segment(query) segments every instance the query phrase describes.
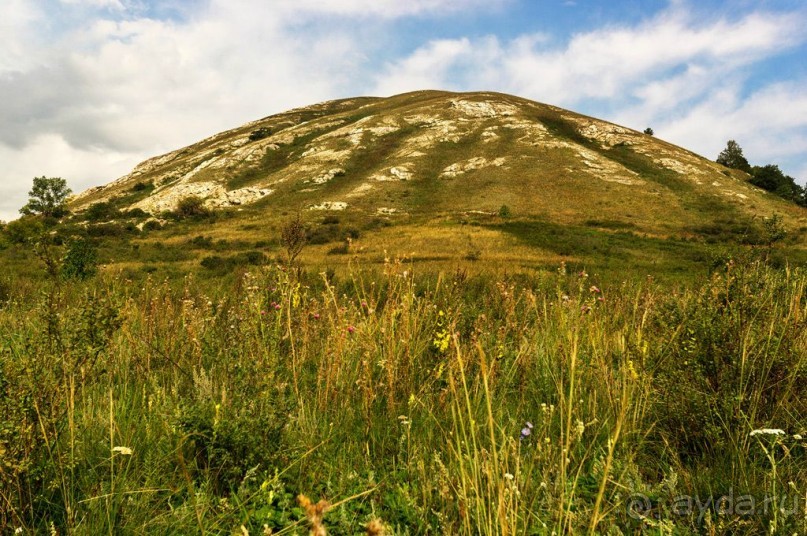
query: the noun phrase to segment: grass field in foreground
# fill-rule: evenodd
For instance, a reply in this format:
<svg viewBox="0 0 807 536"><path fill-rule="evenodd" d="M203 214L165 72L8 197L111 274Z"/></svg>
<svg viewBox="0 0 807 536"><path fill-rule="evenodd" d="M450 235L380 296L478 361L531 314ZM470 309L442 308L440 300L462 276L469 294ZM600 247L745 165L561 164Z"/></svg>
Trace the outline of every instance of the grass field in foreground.
<svg viewBox="0 0 807 536"><path fill-rule="evenodd" d="M82 283L56 279L11 290L0 314L0 532L75 534L323 534L374 534L382 524L388 534L789 534L805 532L807 397L807 274L733 259L699 283L603 282L584 272L561 270L525 275L414 274L410 264L391 261L376 269L355 268L336 275L303 275L274 266L258 267L233 282L189 277L180 283L105 274Z"/></svg>

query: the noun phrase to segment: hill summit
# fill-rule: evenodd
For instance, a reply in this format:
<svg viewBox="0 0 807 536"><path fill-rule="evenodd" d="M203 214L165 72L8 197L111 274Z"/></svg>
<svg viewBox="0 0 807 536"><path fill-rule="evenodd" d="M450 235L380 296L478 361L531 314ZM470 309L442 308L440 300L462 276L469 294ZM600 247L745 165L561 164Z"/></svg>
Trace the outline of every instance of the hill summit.
<svg viewBox="0 0 807 536"><path fill-rule="evenodd" d="M422 91L385 98L362 97L327 102L274 115L213 136L188 147L142 162L129 174L109 184L86 191L71 202L78 212L97 202L110 202L121 208L139 209L159 219L188 197L200 198L208 209L233 211L241 227L228 220L228 233L249 228L249 221L273 224L282 215L299 212L312 221L330 214L362 226L369 221L382 222L375 250L395 242L395 236L403 237L405 244L426 227L432 227L434 240L467 242L496 240L502 229L477 229L468 240L448 231L445 222L465 222L504 215L545 224L626 230L656 237L696 237L709 230L738 232L749 223L779 212L790 227L804 224L804 211L749 184L745 173L727 168L653 136L553 106L492 92L460 93ZM457 245L464 251L482 246ZM397 234L384 229L397 226Z"/></svg>

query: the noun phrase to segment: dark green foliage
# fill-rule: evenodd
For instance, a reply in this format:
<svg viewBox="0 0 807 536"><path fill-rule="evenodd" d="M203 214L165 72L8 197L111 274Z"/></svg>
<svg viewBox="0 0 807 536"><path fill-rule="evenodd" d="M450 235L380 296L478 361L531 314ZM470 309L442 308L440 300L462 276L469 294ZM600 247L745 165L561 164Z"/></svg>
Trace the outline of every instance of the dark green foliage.
<svg viewBox="0 0 807 536"><path fill-rule="evenodd" d="M255 141L266 138L272 134L271 129L266 127L260 127L250 133L249 138L250 141Z"/></svg>
<svg viewBox="0 0 807 536"><path fill-rule="evenodd" d="M27 204L19 210L22 215L41 215L47 217L60 217L67 213L66 206L66 201L71 192L67 185L66 180L56 177L50 178L44 176L33 178L33 186L29 193L29 200Z"/></svg>
<svg viewBox="0 0 807 536"><path fill-rule="evenodd" d="M159 220L152 219L145 222L143 226L143 231L153 231L162 229L162 225Z"/></svg>
<svg viewBox="0 0 807 536"><path fill-rule="evenodd" d="M259 251L250 251L227 257L216 255L206 257L200 262L201 266L214 273L220 275L230 272L240 267L251 266L259 266L267 263L268 259L264 253Z"/></svg>
<svg viewBox="0 0 807 536"><path fill-rule="evenodd" d="M136 231L136 227L132 224L113 222L109 223L104 223L89 225L86 230L87 235L94 237L121 237L129 233Z"/></svg>
<svg viewBox="0 0 807 536"><path fill-rule="evenodd" d="M139 182L132 186L131 191L134 192L144 192L153 190L154 186L153 182L149 181L142 181L144 182Z"/></svg>
<svg viewBox="0 0 807 536"><path fill-rule="evenodd" d="M654 131L652 128L648 127L642 132L645 134L652 136L654 135Z"/></svg>
<svg viewBox="0 0 807 536"><path fill-rule="evenodd" d="M174 212L175 216L180 219L204 217L210 215L210 211L204 205L204 199L195 195L191 195L184 198L179 201Z"/></svg>
<svg viewBox="0 0 807 536"><path fill-rule="evenodd" d="M746 434L749 420L753 415L755 422L771 422L787 429L788 416L782 413L782 403L786 400L807 409L802 401L807 400L807 383L789 383L786 378L807 372L799 369L800 357L795 349L801 336L798 324L776 321L780 298L790 283L786 275L758 265L743 265L731 258L689 301L669 301L654 319L656 332L677 333L656 358L658 389L666 395L656 401L658 420L655 430L659 440L670 444L684 459L695 460L718 453ZM762 395L756 399L745 395L752 392Z"/></svg>
<svg viewBox="0 0 807 536"><path fill-rule="evenodd" d="M807 196L805 193L805 189L796 183L794 178L784 174L777 165L766 165L764 166L754 166L750 171L752 176L750 182L756 186L773 193L778 196L803 206L807 206Z"/></svg>
<svg viewBox="0 0 807 536"><path fill-rule="evenodd" d="M737 169L749 173L752 171L748 160L744 157L742 149L735 140L730 140L727 142L727 146L718 156L716 162L730 168Z"/></svg>
<svg viewBox="0 0 807 536"><path fill-rule="evenodd" d="M94 222L106 221L122 217L120 212L111 202L100 202L92 204L85 212L84 216L87 221Z"/></svg>
<svg viewBox="0 0 807 536"><path fill-rule="evenodd" d="M97 271L97 248L91 241L85 238L75 238L68 243L66 253L62 261L62 273L65 278L72 279L86 279L94 275Z"/></svg>
<svg viewBox="0 0 807 536"><path fill-rule="evenodd" d="M506 219L512 217L512 211L508 205L503 205L499 208L498 212L498 216L501 218Z"/></svg>
<svg viewBox="0 0 807 536"><path fill-rule="evenodd" d="M211 237L207 236L197 236L190 240L191 246L196 248L205 249L209 249L213 247L213 241Z"/></svg>
<svg viewBox="0 0 807 536"><path fill-rule="evenodd" d="M149 216L149 214L143 210L139 208L134 208L122 213L122 216L127 217L125 218L140 219L145 218Z"/></svg>
<svg viewBox="0 0 807 536"><path fill-rule="evenodd" d="M285 424L283 412L287 408L276 404L247 405L244 412L234 417L227 415L227 409L207 402L195 404L185 409L178 420L179 428L185 432L189 439L187 447L193 464L194 475L200 482L211 479L214 492L220 496L226 496L235 491L249 472L259 470L263 473L273 469L272 465L280 459L279 455Z"/></svg>
<svg viewBox="0 0 807 536"><path fill-rule="evenodd" d="M784 226L781 215L774 214L771 216L764 219L763 224L764 230L763 234L764 240L769 249L773 247L774 244L779 242L786 238L787 234L787 230Z"/></svg>
<svg viewBox="0 0 807 536"><path fill-rule="evenodd" d="M24 244L34 242L44 235L45 231L45 226L41 218L30 216L24 216L16 220L9 222L4 228L3 232L8 241L14 244Z"/></svg>

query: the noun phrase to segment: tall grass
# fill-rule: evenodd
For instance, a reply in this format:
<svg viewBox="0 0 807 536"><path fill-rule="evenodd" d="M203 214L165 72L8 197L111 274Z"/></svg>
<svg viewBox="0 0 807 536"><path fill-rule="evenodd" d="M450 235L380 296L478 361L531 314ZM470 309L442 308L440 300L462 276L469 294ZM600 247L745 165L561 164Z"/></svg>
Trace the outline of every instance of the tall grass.
<svg viewBox="0 0 807 536"><path fill-rule="evenodd" d="M52 282L14 294L0 312L0 532L79 534L159 533L271 534L326 530L331 534L378 533L380 518L391 534L472 534L783 533L804 532L805 457L807 355L805 274L798 270L774 270L762 264L727 265L706 281L686 287L658 286L645 280L602 289L584 273L549 273L529 278L415 274L407 263L389 261L381 272L354 267L346 277L307 275L277 267L258 268L226 288L188 277L180 284L152 280L130 281L107 275L85 283ZM740 515L716 507L674 508L681 496L700 500L747 496L761 503L752 514ZM780 428L784 435L749 434L761 428ZM799 515L781 511L801 496ZM778 508L760 508L766 498ZM323 505L311 523L311 508Z"/></svg>

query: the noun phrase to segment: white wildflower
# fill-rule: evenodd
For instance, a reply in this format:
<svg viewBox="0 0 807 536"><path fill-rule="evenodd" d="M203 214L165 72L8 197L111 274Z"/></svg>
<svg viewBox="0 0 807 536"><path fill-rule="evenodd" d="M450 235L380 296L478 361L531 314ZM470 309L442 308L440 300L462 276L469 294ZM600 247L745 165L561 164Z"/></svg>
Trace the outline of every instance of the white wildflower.
<svg viewBox="0 0 807 536"><path fill-rule="evenodd" d="M132 455L133 453L132 449L128 447L120 446L115 446L112 450L113 453L118 453L125 456Z"/></svg>
<svg viewBox="0 0 807 536"><path fill-rule="evenodd" d="M763 429L757 429L750 432L750 436L763 435L769 435L782 436L786 433L781 429L773 429L765 428Z"/></svg>

